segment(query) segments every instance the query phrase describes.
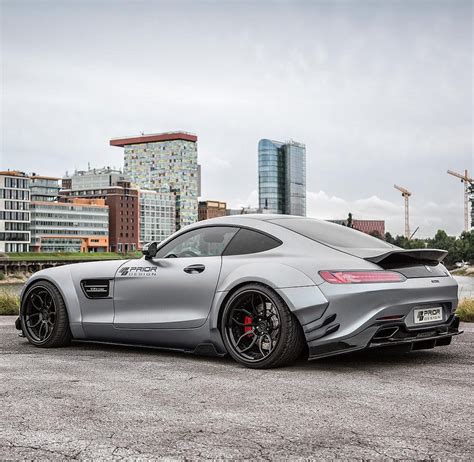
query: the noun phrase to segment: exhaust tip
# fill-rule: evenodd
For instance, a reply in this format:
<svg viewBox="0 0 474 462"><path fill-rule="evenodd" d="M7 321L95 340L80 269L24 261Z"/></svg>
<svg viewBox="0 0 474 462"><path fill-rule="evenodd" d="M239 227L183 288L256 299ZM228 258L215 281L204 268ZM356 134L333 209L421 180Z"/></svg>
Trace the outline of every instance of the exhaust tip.
<svg viewBox="0 0 474 462"><path fill-rule="evenodd" d="M392 337L399 331L399 327L395 326L396 327L386 327L381 329L377 332L373 338L374 341L380 340L384 340L388 339Z"/></svg>

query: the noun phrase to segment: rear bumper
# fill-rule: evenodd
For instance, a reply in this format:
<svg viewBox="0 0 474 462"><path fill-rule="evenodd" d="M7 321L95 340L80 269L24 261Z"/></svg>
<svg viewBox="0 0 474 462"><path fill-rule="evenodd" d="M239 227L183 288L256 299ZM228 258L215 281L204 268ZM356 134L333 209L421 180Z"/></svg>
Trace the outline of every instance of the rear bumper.
<svg viewBox="0 0 474 462"><path fill-rule="evenodd" d="M459 317L451 315L445 323L421 328L409 328L403 323L377 323L368 327L356 335L348 338L322 344L308 343L310 360L366 349L401 346L408 351L433 348L437 346L445 346L450 344L453 336L463 333L459 329Z"/></svg>

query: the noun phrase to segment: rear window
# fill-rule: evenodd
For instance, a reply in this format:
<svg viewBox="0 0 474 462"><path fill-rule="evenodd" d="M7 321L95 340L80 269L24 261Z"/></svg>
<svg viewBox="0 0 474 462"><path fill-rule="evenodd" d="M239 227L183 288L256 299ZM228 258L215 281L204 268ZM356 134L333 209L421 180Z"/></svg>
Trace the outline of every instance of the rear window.
<svg viewBox="0 0 474 462"><path fill-rule="evenodd" d="M270 250L281 245L281 241L259 232L242 228L238 232L227 246L223 254L224 256L235 255L240 255L256 253Z"/></svg>
<svg viewBox="0 0 474 462"><path fill-rule="evenodd" d="M361 249L379 249L384 250L393 249L394 247L383 241L360 231L337 224L314 219L302 218L279 218L277 219L269 220L269 222L276 224L295 232L315 241L325 244L329 246L344 249L350 249L354 248Z"/></svg>

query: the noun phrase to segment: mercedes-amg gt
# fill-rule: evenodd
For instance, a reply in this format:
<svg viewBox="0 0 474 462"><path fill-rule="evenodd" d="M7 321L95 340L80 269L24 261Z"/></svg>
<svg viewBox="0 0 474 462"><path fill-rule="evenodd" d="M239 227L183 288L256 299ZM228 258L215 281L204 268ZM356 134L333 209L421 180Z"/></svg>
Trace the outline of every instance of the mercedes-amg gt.
<svg viewBox="0 0 474 462"><path fill-rule="evenodd" d="M243 365L255 368L269 368L288 364L304 353L313 359L370 348L401 346L409 350L425 349L450 344L453 336L459 334L459 319L454 314L458 300L457 284L442 263L446 251L428 249L405 250L353 229L324 221L294 216L255 214L223 217L199 222L179 231L160 244L150 243L143 250L144 256L138 259L105 261L65 265L36 272L25 285L22 292L20 314L16 325L30 343L38 347L57 347L78 340L152 346L210 355L229 355Z"/></svg>

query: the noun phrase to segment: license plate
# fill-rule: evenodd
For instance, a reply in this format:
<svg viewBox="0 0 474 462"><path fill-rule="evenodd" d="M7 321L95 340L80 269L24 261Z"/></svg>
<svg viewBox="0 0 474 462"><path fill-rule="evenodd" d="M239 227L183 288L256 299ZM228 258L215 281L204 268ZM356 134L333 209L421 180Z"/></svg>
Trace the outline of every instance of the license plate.
<svg viewBox="0 0 474 462"><path fill-rule="evenodd" d="M415 309L414 312L414 323L417 324L427 323L439 321L443 321L442 307L429 307L431 308Z"/></svg>

